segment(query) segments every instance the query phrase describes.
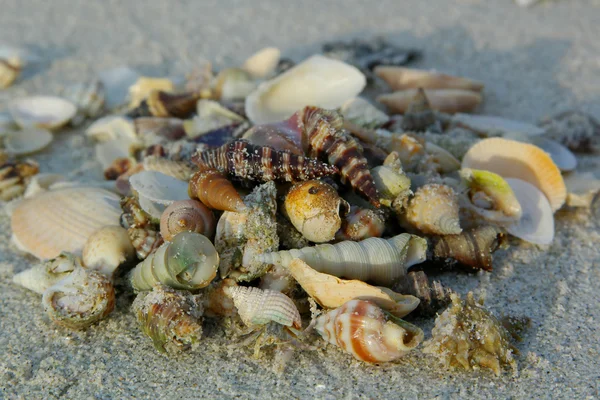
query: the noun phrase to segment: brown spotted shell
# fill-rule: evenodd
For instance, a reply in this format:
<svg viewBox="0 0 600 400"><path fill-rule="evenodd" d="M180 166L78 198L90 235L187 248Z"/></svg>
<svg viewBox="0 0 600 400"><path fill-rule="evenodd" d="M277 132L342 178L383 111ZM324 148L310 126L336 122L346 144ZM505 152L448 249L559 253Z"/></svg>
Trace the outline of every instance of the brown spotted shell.
<svg viewBox="0 0 600 400"><path fill-rule="evenodd" d="M176 234L185 231L196 232L208 237L212 237L214 233L216 225L216 220L212 212L203 204L196 200L183 200L174 202L166 208L161 217L160 224L160 232L165 241L171 241Z"/></svg>

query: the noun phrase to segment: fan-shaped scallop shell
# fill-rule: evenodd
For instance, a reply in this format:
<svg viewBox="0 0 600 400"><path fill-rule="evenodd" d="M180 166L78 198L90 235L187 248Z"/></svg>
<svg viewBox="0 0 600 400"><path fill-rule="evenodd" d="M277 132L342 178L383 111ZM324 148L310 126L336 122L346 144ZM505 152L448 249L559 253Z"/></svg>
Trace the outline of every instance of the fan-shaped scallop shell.
<svg viewBox="0 0 600 400"><path fill-rule="evenodd" d="M505 178L517 178L528 182L535 186L545 194L549 201L554 212L564 204L567 193L565 185L559 169L554 163L548 154L536 146L502 138L489 138L476 143L465 155L462 161L462 167L479 169L491 171Z"/></svg>
<svg viewBox="0 0 600 400"><path fill-rule="evenodd" d="M351 300L342 306L317 317L315 329L327 342L338 346L354 356L358 360L375 363L391 361L397 359L409 351L417 347L423 339L424 335L421 329L405 321L385 315L383 311L372 302L363 300Z"/></svg>
<svg viewBox="0 0 600 400"><path fill-rule="evenodd" d="M395 66L379 66L374 69L375 74L386 82L393 90L416 89L420 88L427 89L459 89L473 91L481 91L484 87L483 83L467 78L454 76L430 70L424 70Z"/></svg>
<svg viewBox="0 0 600 400"><path fill-rule="evenodd" d="M449 186L440 184L428 184L417 189L413 198L409 200L404 217L408 224L426 234L457 234L462 231L459 221L459 208L458 197L455 191Z"/></svg>
<svg viewBox="0 0 600 400"><path fill-rule="evenodd" d="M14 236L27 251L39 258L43 259L56 257L63 251L68 251L74 253L80 253L89 236L101 227L108 225L118 225L121 212L119 204L119 196L106 190L90 187L77 187L49 191L25 200L16 207L11 218L11 226Z"/></svg>
<svg viewBox="0 0 600 400"><path fill-rule="evenodd" d="M197 198L204 204L210 208L218 210L239 212L243 212L247 208L238 192L230 181L220 172L213 168L205 168L195 173L190 179L188 189L188 193L191 198Z"/></svg>
<svg viewBox="0 0 600 400"><path fill-rule="evenodd" d="M209 238L214 235L216 224L216 220L212 212L203 204L195 200L183 200L174 202L166 208L161 217L160 224L160 232L165 241L171 241L175 235L181 232L188 231L199 233Z"/></svg>

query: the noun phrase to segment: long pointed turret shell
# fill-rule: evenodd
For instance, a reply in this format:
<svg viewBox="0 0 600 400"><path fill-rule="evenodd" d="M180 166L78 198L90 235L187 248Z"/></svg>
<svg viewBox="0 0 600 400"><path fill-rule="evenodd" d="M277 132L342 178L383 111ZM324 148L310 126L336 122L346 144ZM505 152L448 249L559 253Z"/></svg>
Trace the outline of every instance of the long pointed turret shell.
<svg viewBox="0 0 600 400"><path fill-rule="evenodd" d="M428 89L459 89L473 91L481 91L484 87L483 83L467 78L459 77L437 72L432 70L423 70L394 66L379 66L374 69L375 74L382 79L394 90L415 89L419 88Z"/></svg>
<svg viewBox="0 0 600 400"><path fill-rule="evenodd" d="M223 211L244 212L247 208L238 192L230 181L221 173L215 169L208 168L197 172L190 178L188 189L188 193L191 198L197 198L204 204L210 208Z"/></svg>
<svg viewBox="0 0 600 400"><path fill-rule="evenodd" d="M332 245L326 244L303 248L264 254L258 256L263 262L280 265L287 267L294 258L299 258L316 270L336 276L369 281L386 286L405 275L408 268L425 260L425 254L427 246L426 241L420 237L408 234L401 234L390 239L370 238L360 242L346 241Z"/></svg>

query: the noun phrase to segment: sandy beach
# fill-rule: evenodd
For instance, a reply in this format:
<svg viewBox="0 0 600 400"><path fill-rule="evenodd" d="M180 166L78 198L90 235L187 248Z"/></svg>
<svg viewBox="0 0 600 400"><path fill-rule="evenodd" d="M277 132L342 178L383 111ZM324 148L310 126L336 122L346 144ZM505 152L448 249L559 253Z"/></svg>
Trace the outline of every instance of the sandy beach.
<svg viewBox="0 0 600 400"><path fill-rule="evenodd" d="M205 325L205 338L198 352L170 359L158 353L138 328L130 307L134 296L122 294L111 316L83 331L69 331L53 326L43 312L40 296L12 283L13 275L29 267L35 260L9 245L10 220L0 212L0 399L69 398L119 399L282 398L357 399L361 398L520 399L539 398L590 399L600 397L600 224L585 210L562 210L556 214L556 236L552 245L539 247L514 239L509 249L494 253L494 271L470 274L451 272L437 278L462 295L473 290L496 315L528 316L532 322L518 346L518 372L506 371L498 378L489 371L446 370L418 349L394 364L368 365L329 345L315 351L296 351L283 374L272 372L272 351L265 351L260 359L252 358L253 347L238 347L224 336L222 328L209 320ZM65 84L91 79L104 69L127 65L148 76L181 76L206 59L218 67L237 65L261 47L275 46L296 62L318 51L324 41L382 35L400 46L422 50L423 57L412 65L422 68L434 68L485 82L485 102L477 112L535 123L544 116L573 108L600 116L600 1L547 1L530 8L520 8L509 0L419 0L363 2L359 0L282 2L272 1L166 1L122 2L3 0L0 15L0 40L5 44L25 47L40 58L40 62L13 86L0 92L0 113L12 98L29 94L56 94ZM94 160L93 145L82 134L86 126L59 132L49 148L33 156L42 171L69 174L74 179L100 179L103 171ZM600 155L579 156L579 170L600 174ZM429 339L434 319L414 319Z"/></svg>

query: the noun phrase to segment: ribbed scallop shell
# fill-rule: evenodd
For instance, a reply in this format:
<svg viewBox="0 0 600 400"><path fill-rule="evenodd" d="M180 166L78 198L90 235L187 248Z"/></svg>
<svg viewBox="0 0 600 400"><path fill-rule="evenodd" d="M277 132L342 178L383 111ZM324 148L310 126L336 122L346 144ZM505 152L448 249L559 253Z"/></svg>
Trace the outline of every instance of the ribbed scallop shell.
<svg viewBox="0 0 600 400"><path fill-rule="evenodd" d="M219 262L219 256L211 242L205 236L192 232L181 232L173 238L172 242L165 242L157 250L136 266L132 273L131 278L132 285L136 291L151 290L153 286L160 283L176 289L194 290L205 287L215 278Z"/></svg>
<svg viewBox="0 0 600 400"><path fill-rule="evenodd" d="M191 165L183 161L176 161L154 155L150 155L145 157L142 163L145 171L155 171L172 177L182 181L188 181L194 172L194 170Z"/></svg>
<svg viewBox="0 0 600 400"><path fill-rule="evenodd" d="M380 207L380 196L374 183L366 159L363 154L363 150L358 141L345 131L341 129L343 124L343 120L340 114L334 111L308 106L298 113L299 124L302 128L303 136L303 147L311 157L326 158L330 164L335 166L339 169L342 182L350 184L354 191L365 197L376 207Z"/></svg>
<svg viewBox="0 0 600 400"><path fill-rule="evenodd" d="M385 227L385 220L377 213L371 209L355 207L353 206L348 213L344 216L340 230L335 235L336 240L346 240L359 241L375 237L382 237Z"/></svg>
<svg viewBox="0 0 600 400"><path fill-rule="evenodd" d="M115 294L113 286L110 280L99 272L79 267L66 277L49 288L43 294L42 303L46 312L52 321L59 325L73 329L82 329L104 318L114 309L115 301Z"/></svg>
<svg viewBox="0 0 600 400"><path fill-rule="evenodd" d="M18 241L28 252L41 259L54 258L64 251L75 253L80 253L89 236L98 229L108 225L118 225L121 212L119 204L119 196L106 190L90 187L77 187L49 191L25 200L16 207L11 217L11 227L14 235Z"/></svg>
<svg viewBox="0 0 600 400"><path fill-rule="evenodd" d="M174 117L184 119L189 117L196 109L196 104L200 97L200 93L190 92L178 94L169 93L161 90L152 90L146 99L141 102L139 106L129 112L127 115L132 118L147 117L151 116L164 118L169 117Z"/></svg>
<svg viewBox="0 0 600 400"><path fill-rule="evenodd" d="M315 329L327 342L336 345L352 355L358 360L375 363L391 361L397 359L418 346L423 339L424 335L421 329L400 319L389 320L381 309L371 302L363 300L351 300L342 306L317 317Z"/></svg>
<svg viewBox="0 0 600 400"><path fill-rule="evenodd" d="M472 112L482 101L482 97L480 93L465 90L455 89L426 89L425 93L433 110L435 110L451 114L462 112ZM377 101L387 106L390 111L402 114L407 111L414 97L417 93L417 89L407 89L388 94L384 94L377 97Z"/></svg>
<svg viewBox="0 0 600 400"><path fill-rule="evenodd" d="M209 238L214 235L216 224L216 220L211 210L197 200L183 200L174 202L166 208L161 217L160 224L160 232L165 241L171 241L175 235L181 232L187 231L199 233Z"/></svg>
<svg viewBox="0 0 600 400"><path fill-rule="evenodd" d="M458 234L462 231L459 220L459 208L458 197L455 191L449 186L440 184L428 184L419 188L415 193L413 198L409 200L404 216L409 225L426 234L439 234L443 235L452 234Z"/></svg>
<svg viewBox="0 0 600 400"><path fill-rule="evenodd" d="M291 326L297 329L301 328L301 317L293 301L285 295L279 292L268 289L264 290L254 287L230 286L223 289L226 294L232 298L237 309L240 317L245 324L250 327L254 327L264 325L270 322L274 322L286 326Z"/></svg>
<svg viewBox="0 0 600 400"><path fill-rule="evenodd" d="M484 87L483 83L467 78L454 76L437 72L433 70L423 70L394 66L379 66L374 69L375 74L386 82L393 90L416 89L420 88L427 89L459 89L473 91L481 91Z"/></svg>
<svg viewBox="0 0 600 400"><path fill-rule="evenodd" d="M188 189L188 193L191 198L197 198L204 204L210 208L218 210L237 212L243 212L247 208L238 192L233 185L222 173L212 168L208 168L197 172L190 178Z"/></svg>
<svg viewBox="0 0 600 400"><path fill-rule="evenodd" d="M318 271L340 277L368 281L387 286L405 275L408 268L425 260L425 254L427 246L425 239L409 234L401 234L389 239L370 238L360 242L346 241L335 244L324 244L316 246L264 254L257 257L266 263L287 266L295 258L299 258Z"/></svg>
<svg viewBox="0 0 600 400"><path fill-rule="evenodd" d="M293 154L287 152L277 151L273 148L268 146L256 146L245 140L236 140L217 149L205 151L194 156L193 160L200 168L216 168L238 178L267 182L274 180L290 182L314 179L322 176L335 174L338 170L334 167L316 160Z"/></svg>
<svg viewBox="0 0 600 400"><path fill-rule="evenodd" d="M462 167L479 169L491 171L505 178L517 178L530 183L542 191L548 199L554 212L565 203L567 193L565 185L559 169L554 163L548 154L536 146L502 138L489 138L481 141L472 146L462 160Z"/></svg>

